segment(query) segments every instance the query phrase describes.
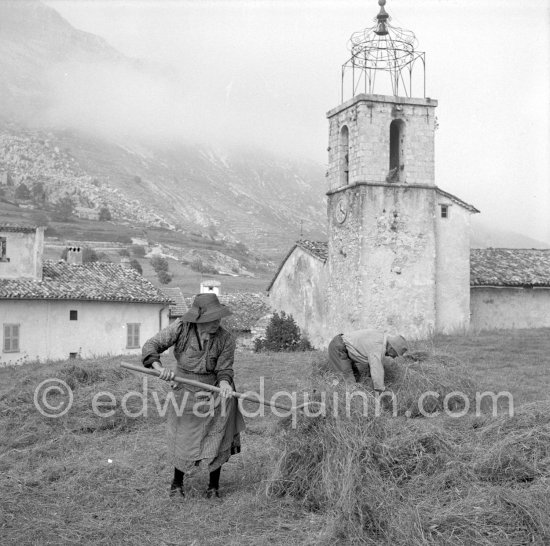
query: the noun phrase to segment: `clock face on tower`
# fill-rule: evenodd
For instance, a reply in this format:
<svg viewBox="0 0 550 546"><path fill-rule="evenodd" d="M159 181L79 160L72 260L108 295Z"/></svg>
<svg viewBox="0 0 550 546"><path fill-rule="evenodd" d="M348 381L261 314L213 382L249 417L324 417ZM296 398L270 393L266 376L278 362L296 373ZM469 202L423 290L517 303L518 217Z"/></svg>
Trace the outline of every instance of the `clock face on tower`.
<svg viewBox="0 0 550 546"><path fill-rule="evenodd" d="M341 224L346 220L348 212L348 203L345 195L340 197L336 204L335 214L335 218L337 222Z"/></svg>

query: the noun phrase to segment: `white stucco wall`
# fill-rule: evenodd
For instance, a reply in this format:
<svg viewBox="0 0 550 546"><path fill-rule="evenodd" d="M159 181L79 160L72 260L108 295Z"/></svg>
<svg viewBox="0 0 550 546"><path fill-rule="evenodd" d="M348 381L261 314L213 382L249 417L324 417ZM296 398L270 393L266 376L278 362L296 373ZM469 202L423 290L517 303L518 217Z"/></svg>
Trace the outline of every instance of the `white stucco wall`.
<svg viewBox="0 0 550 546"><path fill-rule="evenodd" d="M313 346L317 348L325 347L330 340L326 331L326 268L324 263L311 255L300 247L296 247L283 266L269 292L269 302L273 310L291 314L302 331L306 333Z"/></svg>
<svg viewBox="0 0 550 546"><path fill-rule="evenodd" d="M168 307L161 304L115 303L102 302L31 300L22 301L0 300L0 334L2 341L0 348L0 365L17 364L27 361L68 359L70 353L76 353L84 359L102 355L139 354L142 348L127 349L127 323L140 323L140 348L146 340L168 324ZM4 331L3 324L19 324L19 353L4 352ZM78 320L69 320L71 310L78 311Z"/></svg>
<svg viewBox="0 0 550 546"><path fill-rule="evenodd" d="M10 261L0 261L0 278L12 279L23 278L29 278L42 279L42 254L44 235L44 228L40 227L34 232L18 232L2 230L0 226L0 237L6 238L6 257Z"/></svg>
<svg viewBox="0 0 550 546"><path fill-rule="evenodd" d="M470 220L471 212L443 195L437 193L435 207L436 246L437 250L436 287L436 331L447 334L464 332L468 330L470 317ZM448 205L448 218L441 218L441 205Z"/></svg>
<svg viewBox="0 0 550 546"><path fill-rule="evenodd" d="M497 288L471 287L471 329L475 330L514 329L550 327L550 288L535 288L531 289L517 288Z"/></svg>

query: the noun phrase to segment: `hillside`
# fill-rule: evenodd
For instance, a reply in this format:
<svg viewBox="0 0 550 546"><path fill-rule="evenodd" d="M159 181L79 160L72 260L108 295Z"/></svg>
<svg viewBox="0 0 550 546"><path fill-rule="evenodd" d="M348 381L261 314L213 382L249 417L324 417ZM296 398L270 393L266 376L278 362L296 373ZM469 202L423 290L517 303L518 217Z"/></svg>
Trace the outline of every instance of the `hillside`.
<svg viewBox="0 0 550 546"><path fill-rule="evenodd" d="M179 84L165 68L125 57L101 38L75 29L54 10L35 0L13 2L8 0L0 3L0 152L0 173L9 176L14 186L24 183L31 192L34 185L43 184L45 202L51 205L68 194L77 206L93 208L108 207L116 223L213 233L223 239L242 242L259 252L280 257L302 230L310 238L322 237L325 229L324 210L324 174L322 166L312 161L282 157L250 146L201 144L191 138L183 139L168 128L158 131L146 124L155 121L155 107L150 118L141 118L140 113L156 95L139 95L140 88L158 87L167 93L177 94Z"/></svg>

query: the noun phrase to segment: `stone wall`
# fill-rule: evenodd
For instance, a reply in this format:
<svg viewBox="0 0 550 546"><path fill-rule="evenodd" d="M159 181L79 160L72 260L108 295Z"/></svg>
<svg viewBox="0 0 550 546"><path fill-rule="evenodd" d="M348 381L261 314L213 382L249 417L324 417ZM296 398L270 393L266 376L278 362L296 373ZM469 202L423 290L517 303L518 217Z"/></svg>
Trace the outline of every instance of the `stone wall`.
<svg viewBox="0 0 550 546"><path fill-rule="evenodd" d="M324 263L297 246L286 261L269 291L269 303L273 310L291 314L303 332L305 332L314 347L325 347L328 343L325 320L326 314L326 267Z"/></svg>
<svg viewBox="0 0 550 546"><path fill-rule="evenodd" d="M513 329L550 327L550 288L534 288L530 289L506 287L471 287L471 327L472 331L502 329Z"/></svg>
<svg viewBox="0 0 550 546"><path fill-rule="evenodd" d="M435 108L437 104L436 100L361 94L327 113L329 120L329 165L328 169L329 189L333 190L344 185L341 171L345 154L341 141L341 132L343 125L347 126L349 133L349 183L362 182L385 182L390 169L390 125L392 121L398 119L404 122L401 156L404 168L399 181L411 184L434 184L434 150Z"/></svg>

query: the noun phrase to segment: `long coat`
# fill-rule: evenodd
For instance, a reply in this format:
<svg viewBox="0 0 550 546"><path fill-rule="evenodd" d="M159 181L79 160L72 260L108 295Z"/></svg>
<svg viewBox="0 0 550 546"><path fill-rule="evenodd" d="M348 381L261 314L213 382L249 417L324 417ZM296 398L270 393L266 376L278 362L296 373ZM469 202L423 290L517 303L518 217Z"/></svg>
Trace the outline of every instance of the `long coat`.
<svg viewBox="0 0 550 546"><path fill-rule="evenodd" d="M206 393L202 393L200 388L179 384L173 392L168 394L174 397L168 407L167 421L168 460L177 468L183 471L188 471L202 463L208 466L209 471L217 470L231 455L240 451L240 433L245 427L236 399L205 398ZM223 380L227 380L235 389L233 368L235 348L235 341L232 335L220 326L206 344L202 346L194 323L185 322L179 319L162 330L145 343L142 350L143 363L144 367L151 367L154 361L160 361L160 354L173 346L177 365L177 375L212 385L218 385Z"/></svg>

